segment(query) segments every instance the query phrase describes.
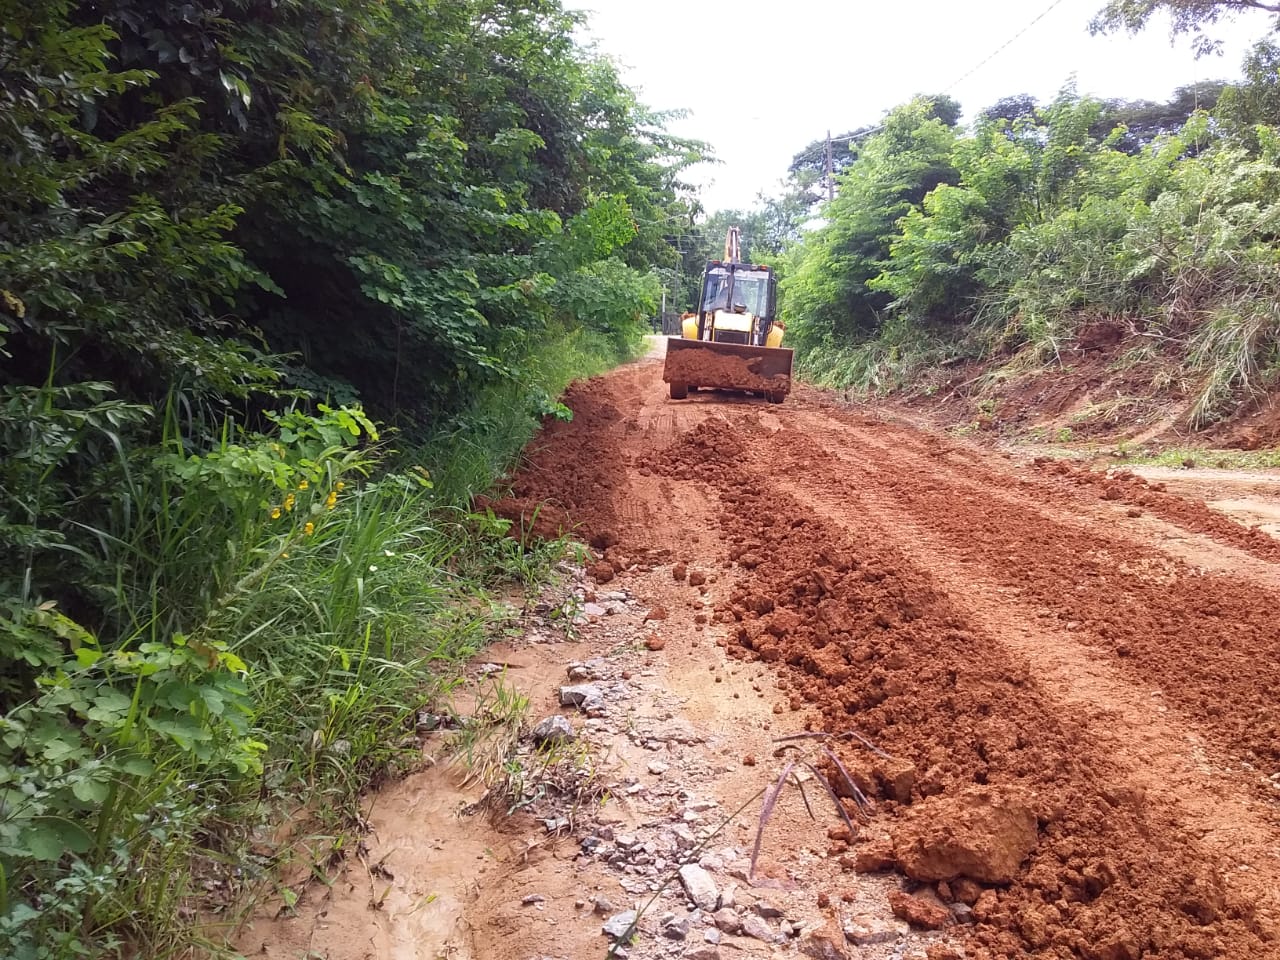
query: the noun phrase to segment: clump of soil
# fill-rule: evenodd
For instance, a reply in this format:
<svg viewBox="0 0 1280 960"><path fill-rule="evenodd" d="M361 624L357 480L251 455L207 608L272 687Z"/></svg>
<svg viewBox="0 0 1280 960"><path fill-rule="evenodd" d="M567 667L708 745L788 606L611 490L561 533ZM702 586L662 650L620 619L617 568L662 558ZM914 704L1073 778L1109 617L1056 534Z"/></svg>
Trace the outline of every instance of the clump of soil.
<svg viewBox="0 0 1280 960"><path fill-rule="evenodd" d="M762 372L760 358L755 358L716 354L709 351L686 349L668 354L664 376L667 381L696 386L700 385L740 389L761 392L786 392L790 390L791 378L781 374L769 376Z"/></svg>
<svg viewBox="0 0 1280 960"><path fill-rule="evenodd" d="M989 884L1008 884L1020 875L1021 867L1038 843L1038 821L1029 798L1013 791L974 786L955 794L930 797L912 807L895 829L895 855L898 865L906 875L916 880L941 881L966 877Z"/></svg>

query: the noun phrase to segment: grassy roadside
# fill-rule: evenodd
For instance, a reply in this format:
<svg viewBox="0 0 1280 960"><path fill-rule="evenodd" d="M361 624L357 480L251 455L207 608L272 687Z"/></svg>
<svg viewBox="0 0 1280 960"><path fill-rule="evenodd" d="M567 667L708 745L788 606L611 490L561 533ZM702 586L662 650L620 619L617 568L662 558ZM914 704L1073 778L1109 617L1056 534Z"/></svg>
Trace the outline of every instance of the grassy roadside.
<svg viewBox="0 0 1280 960"><path fill-rule="evenodd" d="M470 513L469 501L512 465L544 415L568 415L555 399L572 378L597 373L636 353L635 342L577 333L548 339L524 382L478 395L468 411L417 445L396 452L382 430L354 408L286 412L259 433L214 427L204 438L181 434L173 412L126 409L102 397L31 396L24 409L30 423L28 457L5 477L22 481L28 499L72 503L59 529L25 532L24 574L0 614L0 911L0 955L25 960L121 955L172 956L200 943L198 929L255 891L270 891L279 869L317 866L344 855L360 822L360 794L413 761L416 713L455 685L461 665L500 624L490 590L505 581L533 582L547 573L556 553L525 554L503 534L503 521ZM100 459L93 475L61 476L66 453L93 444L122 453ZM162 444L143 450L121 436L152 415L165 424ZM58 576L68 583L63 604L31 603L30 583Z"/></svg>

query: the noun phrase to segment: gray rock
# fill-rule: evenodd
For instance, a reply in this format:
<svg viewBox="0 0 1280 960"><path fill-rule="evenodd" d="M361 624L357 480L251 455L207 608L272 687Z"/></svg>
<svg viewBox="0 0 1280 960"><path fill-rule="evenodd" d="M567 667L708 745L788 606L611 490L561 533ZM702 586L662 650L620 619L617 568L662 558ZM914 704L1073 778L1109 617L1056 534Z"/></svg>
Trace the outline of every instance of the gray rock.
<svg viewBox="0 0 1280 960"><path fill-rule="evenodd" d="M598 617L605 616L607 612L606 607L598 603L588 602L583 606L583 612L588 616L594 616Z"/></svg>
<svg viewBox="0 0 1280 960"><path fill-rule="evenodd" d="M527 894L521 901L523 905L531 905L545 902L546 898L544 895L538 894Z"/></svg>
<svg viewBox="0 0 1280 960"><path fill-rule="evenodd" d="M848 919L844 925L844 933L847 940L855 945L864 946L893 942L909 930L907 924L896 920L883 918L868 914L863 914Z"/></svg>
<svg viewBox="0 0 1280 960"><path fill-rule="evenodd" d="M781 910L766 901L762 900L756 903L754 907L755 912L760 916L764 918L773 919L781 918L784 914Z"/></svg>
<svg viewBox="0 0 1280 960"><path fill-rule="evenodd" d="M619 941L626 937L636 923L638 915L637 910L629 910L611 916L602 926L602 932L615 941Z"/></svg>
<svg viewBox="0 0 1280 960"><path fill-rule="evenodd" d="M593 684L576 684L572 685L561 686L559 692L559 699L562 706L582 706L589 700L603 700L603 694L601 688Z"/></svg>
<svg viewBox="0 0 1280 960"><path fill-rule="evenodd" d="M717 910L720 900L719 892L711 875L703 868L695 864L686 864L680 868L679 873L682 884L690 900L699 908L708 912Z"/></svg>
<svg viewBox="0 0 1280 960"><path fill-rule="evenodd" d="M779 936L770 925L761 917L751 912L742 916L742 933L746 936L765 942L775 942Z"/></svg>
<svg viewBox="0 0 1280 960"><path fill-rule="evenodd" d="M704 931L703 937L706 942L713 944L720 944L722 937L720 930L716 928L712 928Z"/></svg>
<svg viewBox="0 0 1280 960"><path fill-rule="evenodd" d="M557 744L574 739L574 733L572 725L567 718L559 715L553 715L543 719L532 729L531 736L535 743L542 744L546 743Z"/></svg>
<svg viewBox="0 0 1280 960"><path fill-rule="evenodd" d="M696 836L688 827L683 824L676 824L671 828L670 833L677 849L688 849L693 847L696 843Z"/></svg>
<svg viewBox="0 0 1280 960"><path fill-rule="evenodd" d="M949 908L955 918L956 922L964 924L974 922L973 911L972 906L962 903L949 904Z"/></svg>
<svg viewBox="0 0 1280 960"><path fill-rule="evenodd" d="M678 940L685 940L689 931L690 923L689 918L677 919L674 918L663 925L661 931L663 936L669 939Z"/></svg>

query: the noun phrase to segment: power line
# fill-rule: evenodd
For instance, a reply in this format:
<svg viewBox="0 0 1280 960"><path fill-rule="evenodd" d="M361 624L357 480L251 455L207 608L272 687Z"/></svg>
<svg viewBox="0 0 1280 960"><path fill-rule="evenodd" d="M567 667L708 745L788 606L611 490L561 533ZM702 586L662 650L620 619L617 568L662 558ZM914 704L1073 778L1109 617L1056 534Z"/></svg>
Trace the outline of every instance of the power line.
<svg viewBox="0 0 1280 960"><path fill-rule="evenodd" d="M1053 0L1053 2L1031 21L1024 26L1021 30L972 68L944 89L942 93L948 93L983 67L1028 32L1065 0Z"/></svg>

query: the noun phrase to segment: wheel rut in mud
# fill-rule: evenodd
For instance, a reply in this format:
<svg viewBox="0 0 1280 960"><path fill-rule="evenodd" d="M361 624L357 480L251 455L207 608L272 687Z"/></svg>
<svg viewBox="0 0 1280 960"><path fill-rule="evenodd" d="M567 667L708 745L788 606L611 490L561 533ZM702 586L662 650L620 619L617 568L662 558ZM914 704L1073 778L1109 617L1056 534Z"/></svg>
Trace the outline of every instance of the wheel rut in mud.
<svg viewBox="0 0 1280 960"><path fill-rule="evenodd" d="M1274 578L1249 575L1273 567L1273 544L1201 504L1126 478L1101 479L1005 459L936 435L851 413L820 394L803 389L780 409L718 393L667 401L656 363L647 363L577 386L566 399L576 417L545 432L515 484L516 506L546 501L598 548L606 577L635 557L660 550L690 564L718 565L731 584L708 628L731 656L769 666L790 698L774 710L798 710L815 730L859 732L898 760L890 784L861 751L840 754L855 780L881 795L876 819L895 836L894 858L916 886L930 880L944 901L971 887L913 859L921 831L972 806L996 805L1034 818L1033 845L1012 876L986 882L972 909L973 926L957 931L974 957L1037 955L1095 960L1277 956L1280 746L1271 693L1280 687L1280 634ZM1200 570L1165 548L1140 512L1148 510L1225 554L1222 570ZM712 519L710 527L690 525L690 503ZM1229 562L1242 549L1250 562Z"/></svg>

